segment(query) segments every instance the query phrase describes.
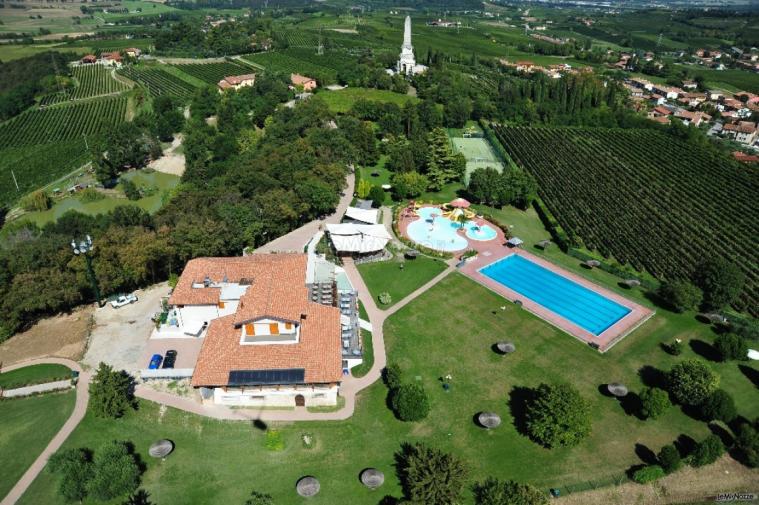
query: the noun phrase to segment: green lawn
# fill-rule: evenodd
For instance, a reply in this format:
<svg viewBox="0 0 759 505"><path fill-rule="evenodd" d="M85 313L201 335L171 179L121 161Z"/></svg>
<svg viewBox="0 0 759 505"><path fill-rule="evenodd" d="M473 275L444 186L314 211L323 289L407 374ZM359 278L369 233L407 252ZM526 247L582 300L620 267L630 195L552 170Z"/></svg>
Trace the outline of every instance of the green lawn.
<svg viewBox="0 0 759 505"><path fill-rule="evenodd" d="M361 333L363 348L363 362L359 365L353 368L351 372L354 377L363 377L370 371L374 363L374 357L372 337L372 333L361 328Z"/></svg>
<svg viewBox="0 0 759 505"><path fill-rule="evenodd" d="M338 91L322 91L317 95L325 100L331 111L337 113L346 113L358 99L363 99L371 101L388 102L403 106L407 101L418 102L418 98L403 94L396 93L391 91L368 88L348 88Z"/></svg>
<svg viewBox="0 0 759 505"><path fill-rule="evenodd" d="M444 262L424 257L420 257L408 261L394 260L358 265L358 269L371 294L378 306L382 307L390 307L430 280L444 270L446 266ZM381 292L388 292L391 296L392 300L390 304L384 306L379 302L378 297Z"/></svg>
<svg viewBox="0 0 759 505"><path fill-rule="evenodd" d="M0 401L0 462L0 466L3 470L0 479L0 496L5 496L47 445L72 412L75 400L75 392L70 391L62 393L53 393L37 396Z"/></svg>
<svg viewBox="0 0 759 505"><path fill-rule="evenodd" d="M39 384L49 382L66 379L71 377L71 372L69 368L63 365L53 364L39 364L25 367L4 373L0 373L0 388L5 389L11 389L29 385Z"/></svg>
<svg viewBox="0 0 759 505"><path fill-rule="evenodd" d="M275 425L286 443L283 451L270 452L265 449L265 435L250 423L223 422L169 409L162 415L157 404L141 401L139 410L118 421L100 420L89 414L64 446L94 448L111 439L131 439L147 467L142 484L156 503L242 503L252 489L272 494L277 505L303 504L293 489L298 477L313 474L321 481L321 493L308 503L374 505L384 495L401 495L393 464L393 454L404 441L421 441L457 454L468 463L472 482L491 476L528 481L545 489L614 478L639 461L634 450L637 442L655 451L684 433L699 440L710 432L706 425L673 408L657 421L642 421L626 413L616 400L599 395L598 386L612 380L624 381L634 391L642 387L637 371L646 364L665 371L679 360L696 356L687 344L682 357L674 358L660 350L658 343L676 338L710 341L711 329L694 321L693 314L677 315L662 312L603 356L510 303L502 312L503 299L456 272L387 320L385 338L390 361L400 364L408 380L422 382L429 394L433 411L422 423L397 422L385 405L386 389L378 382L360 395L354 416L348 421ZM593 434L575 449L547 450L539 447L514 430L508 398L513 386L533 386L542 381L567 381L573 383L592 404ZM723 386L735 396L741 414L747 417L759 416L759 392L734 364L709 363L721 374ZM19 503L27 504L63 502L55 495L56 477L44 471ZM385 472L386 482L379 491L369 492L357 481L358 472L371 465ZM163 464L146 456L150 442L166 436L176 443L176 451ZM497 430L485 431L474 426L471 418L482 409L495 410L505 421ZM518 352L506 358L494 355L489 346L500 337L515 341ZM453 376L451 392L444 393L437 378L449 373ZM301 437L308 432L316 439L316 448L305 449Z"/></svg>

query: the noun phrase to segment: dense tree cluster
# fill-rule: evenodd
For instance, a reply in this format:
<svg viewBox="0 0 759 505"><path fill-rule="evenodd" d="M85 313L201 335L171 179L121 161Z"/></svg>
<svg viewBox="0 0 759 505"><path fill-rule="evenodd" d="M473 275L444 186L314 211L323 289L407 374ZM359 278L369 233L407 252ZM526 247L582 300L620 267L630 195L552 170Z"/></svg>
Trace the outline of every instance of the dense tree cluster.
<svg viewBox="0 0 759 505"><path fill-rule="evenodd" d="M246 53L257 49L253 42L257 38L264 38L269 34L271 19L251 16L239 21L229 21L213 26L207 26L199 20L185 17L179 22L169 24L158 32L155 37L155 44L156 50L165 53L188 55L195 57L202 56L212 57Z"/></svg>
<svg viewBox="0 0 759 505"><path fill-rule="evenodd" d="M527 404L525 414L525 426L530 438L547 448L576 446L591 433L591 427L590 408L587 402L571 384L542 384L533 392L533 396Z"/></svg>
<svg viewBox="0 0 759 505"><path fill-rule="evenodd" d="M75 55L57 52L43 52L35 55L5 62L0 61L0 120L6 120L20 113L34 103L34 97L41 93L60 90L70 86L68 62L75 58Z"/></svg>

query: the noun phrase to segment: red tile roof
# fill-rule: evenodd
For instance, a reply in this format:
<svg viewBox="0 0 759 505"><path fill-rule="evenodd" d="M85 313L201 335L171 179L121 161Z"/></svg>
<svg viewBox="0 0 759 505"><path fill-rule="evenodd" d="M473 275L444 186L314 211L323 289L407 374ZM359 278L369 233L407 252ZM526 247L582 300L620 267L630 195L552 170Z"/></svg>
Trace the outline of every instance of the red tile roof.
<svg viewBox="0 0 759 505"><path fill-rule="evenodd" d="M198 258L188 263L169 301L172 304L209 304L218 303L220 288L192 288L193 283L200 282L207 276L214 282L220 282L225 278L230 282L249 281L251 285L241 299L236 313L211 321L197 361L192 381L193 386L226 386L230 370L305 368L305 383L327 383L340 381L342 371L340 311L336 308L309 301L305 282L306 254L256 254L240 258ZM261 318L267 318L294 321L300 325L299 342L294 344L241 345L242 323Z"/></svg>
<svg viewBox="0 0 759 505"><path fill-rule="evenodd" d="M231 76L227 76L219 83L220 87L224 81L225 82L233 86L238 85L250 80L255 80L256 74L242 74L244 75Z"/></svg>
<svg viewBox="0 0 759 505"><path fill-rule="evenodd" d="M745 163L755 163L759 162L759 156L755 155L751 155L738 151L734 151L733 155L736 160Z"/></svg>
<svg viewBox="0 0 759 505"><path fill-rule="evenodd" d="M298 74L291 74L291 80L292 84L297 85L304 85L310 82L315 81L315 79L305 76Z"/></svg>

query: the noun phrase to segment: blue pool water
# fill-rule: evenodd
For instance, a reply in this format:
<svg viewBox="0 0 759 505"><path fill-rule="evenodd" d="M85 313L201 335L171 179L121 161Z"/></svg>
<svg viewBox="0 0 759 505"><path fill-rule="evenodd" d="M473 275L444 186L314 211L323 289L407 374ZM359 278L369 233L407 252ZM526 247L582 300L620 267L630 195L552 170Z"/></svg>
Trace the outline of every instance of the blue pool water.
<svg viewBox="0 0 759 505"><path fill-rule="evenodd" d="M416 211L421 218L409 224L406 233L411 239L420 244L433 249L447 251L456 251L465 249L468 244L467 240L458 233L461 224L444 217L441 209L434 207L422 207ZM478 226L474 221L468 221L464 224L466 238L477 241L485 241L494 239L497 235L496 230L488 225Z"/></svg>
<svg viewBox="0 0 759 505"><path fill-rule="evenodd" d="M599 335L629 313L629 309L571 280L518 255L514 254L481 269L481 273L595 335Z"/></svg>

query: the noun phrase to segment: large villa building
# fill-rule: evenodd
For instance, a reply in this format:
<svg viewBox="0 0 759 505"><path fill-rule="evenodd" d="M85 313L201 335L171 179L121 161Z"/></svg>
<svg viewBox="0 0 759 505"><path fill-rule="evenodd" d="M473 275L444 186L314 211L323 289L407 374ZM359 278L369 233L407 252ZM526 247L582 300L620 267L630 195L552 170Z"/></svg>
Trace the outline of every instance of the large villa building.
<svg viewBox="0 0 759 505"><path fill-rule="evenodd" d="M341 312L325 295L314 296L314 285L307 285L307 254L254 254L249 256L229 258L197 258L188 263L168 301L171 317L169 324L186 335L193 335L203 339L190 384L199 389L202 400L225 405L260 406L306 406L335 405L345 364L342 341L345 319Z"/></svg>

